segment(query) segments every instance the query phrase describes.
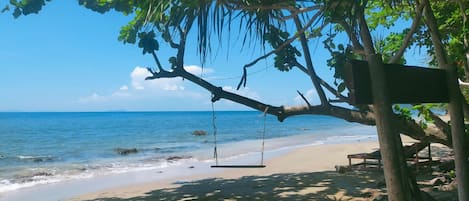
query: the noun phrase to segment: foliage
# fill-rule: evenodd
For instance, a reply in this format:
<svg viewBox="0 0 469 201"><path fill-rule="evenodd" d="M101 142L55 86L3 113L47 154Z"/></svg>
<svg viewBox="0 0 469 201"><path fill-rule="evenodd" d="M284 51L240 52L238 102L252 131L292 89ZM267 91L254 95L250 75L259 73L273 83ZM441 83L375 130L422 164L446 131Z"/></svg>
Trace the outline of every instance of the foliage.
<svg viewBox="0 0 469 201"><path fill-rule="evenodd" d="M398 114L401 118L410 119L412 119L412 113L411 108L407 107L402 107L401 105L397 104L393 106L394 112Z"/></svg>
<svg viewBox="0 0 469 201"><path fill-rule="evenodd" d="M148 32L141 32L138 34L139 40L138 47L142 48L143 50L143 54L150 53L150 54L155 51L158 51L159 49L159 44L157 40L155 40L155 33L152 31Z"/></svg>
<svg viewBox="0 0 469 201"><path fill-rule="evenodd" d="M276 53L274 60L274 65L278 70L283 71L290 71L293 67L297 65L298 61L296 60L296 56L301 56L301 54L295 47L289 44L282 48ZM274 26L270 25L269 32L265 33L264 38L272 47L273 49L277 49L281 47L289 37L290 35L289 33L278 28Z"/></svg>
<svg viewBox="0 0 469 201"><path fill-rule="evenodd" d="M17 18L22 15L37 14L47 2L52 1L50 0L45 0L47 1L41 0L19 0L21 1L14 0L10 0L10 4L15 7L13 13L13 17ZM3 11L5 11L10 10L8 6L7 5Z"/></svg>
<svg viewBox="0 0 469 201"><path fill-rule="evenodd" d="M394 112L398 114L401 117L409 120L413 119L413 115L416 114L415 116L418 117L418 121L420 126L425 129L426 128L427 128L429 123L433 123L434 121L431 115L432 115L432 109L434 109L440 107L435 104L417 104L410 106L404 106L397 104L393 106Z"/></svg>

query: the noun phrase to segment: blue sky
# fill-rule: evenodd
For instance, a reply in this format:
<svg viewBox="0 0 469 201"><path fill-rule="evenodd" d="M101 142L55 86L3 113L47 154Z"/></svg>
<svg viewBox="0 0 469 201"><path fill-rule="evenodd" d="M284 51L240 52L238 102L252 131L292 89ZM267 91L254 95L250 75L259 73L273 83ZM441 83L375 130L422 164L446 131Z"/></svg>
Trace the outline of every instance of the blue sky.
<svg viewBox="0 0 469 201"><path fill-rule="evenodd" d="M0 111L105 111L116 110L139 111L206 110L211 110L210 94L196 85L178 78L150 81L143 80L147 73L143 67L155 67L153 59L148 55L143 55L137 45L120 43L117 39L120 28L132 18L115 12L103 14L96 13L79 6L76 1L52 1L46 5L38 15L22 16L15 20L10 13L0 13L0 42L1 46L0 51ZM275 105L292 105L300 103L296 90L306 93L313 103L318 101L309 79L297 70L286 73L274 69L272 60L260 62L248 71L257 72L248 76L248 88L237 92ZM258 45L249 45L240 50L239 41L233 36L230 44L215 48L216 56L211 57L202 69L193 43L187 49L185 64L189 70L229 90L235 88L240 78L243 65L255 59L261 53ZM330 78L331 73L324 60L329 57L322 44L319 40L309 43L318 74ZM225 101L218 101L215 107L220 110L241 110L248 109L243 106ZM163 44L159 53L161 60L165 61L175 52ZM8 1L0 1L0 5L5 5ZM196 40L194 35L191 41Z"/></svg>

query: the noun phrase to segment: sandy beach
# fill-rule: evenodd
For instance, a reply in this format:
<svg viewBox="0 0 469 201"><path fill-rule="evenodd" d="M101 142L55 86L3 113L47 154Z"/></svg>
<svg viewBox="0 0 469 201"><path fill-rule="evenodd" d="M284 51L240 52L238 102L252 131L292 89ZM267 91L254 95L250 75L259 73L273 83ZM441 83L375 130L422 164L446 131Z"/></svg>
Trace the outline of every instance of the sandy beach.
<svg viewBox="0 0 469 201"><path fill-rule="evenodd" d="M305 146L287 151L266 161L266 168L250 169L226 169L216 172L209 172L183 177L175 177L158 181L109 189L73 198L72 201L85 200L191 200L195 199L222 200L341 200L367 200L378 191L382 191L383 181L382 173L376 170L356 172L354 171L343 174L336 172L335 165L348 166L347 154L375 151L378 147L377 142L357 142L348 144L332 144Z"/></svg>
<svg viewBox="0 0 469 201"><path fill-rule="evenodd" d="M386 190L383 172L377 168L364 169L359 167L348 169L348 154L371 152L378 149L378 143L374 141L367 141L355 140L354 142L335 144L318 144L304 145L266 152L265 168L252 168L230 169L210 168L214 161L184 163L162 170L155 169L110 175L34 187L9 194L0 195L0 201L19 200L29 200L108 201L152 200L316 200L325 201L329 200L366 201L379 200L385 197ZM417 179L422 188L433 189L435 187L427 183L432 177L431 171L423 176L418 174ZM437 200L452 200L456 196L454 189L449 194L441 191L443 197ZM252 160L252 156L234 158L237 162ZM434 156L440 155L439 150L440 145L434 144ZM336 166L345 167L345 171L337 171ZM412 140L404 137L403 141L407 144ZM351 162L355 164L363 161L358 159Z"/></svg>

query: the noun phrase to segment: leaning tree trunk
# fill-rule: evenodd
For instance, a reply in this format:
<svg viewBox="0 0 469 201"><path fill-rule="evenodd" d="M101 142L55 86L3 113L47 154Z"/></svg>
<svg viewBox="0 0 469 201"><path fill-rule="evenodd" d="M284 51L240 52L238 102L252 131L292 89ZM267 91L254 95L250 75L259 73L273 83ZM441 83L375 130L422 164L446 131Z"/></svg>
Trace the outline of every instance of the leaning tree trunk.
<svg viewBox="0 0 469 201"><path fill-rule="evenodd" d="M447 55L443 46L441 38L436 21L435 17L428 1L429 0L424 0L427 1L427 5L424 10L424 13L426 18L426 22L430 31L432 41L434 45L436 57L439 65L446 70L447 84L450 102L448 108L450 114L451 124L452 143L455 156L456 175L458 184L458 196L460 201L469 201L469 172L467 148L465 133L464 117L462 109L462 101L460 97L460 91L457 79L457 75L456 66L448 64Z"/></svg>
<svg viewBox="0 0 469 201"><path fill-rule="evenodd" d="M386 79L383 62L381 56L375 53L372 42L371 35L366 22L363 12L358 18L360 29L360 34L362 38L370 69L371 84L373 100L373 108L375 116L381 155L383 162L383 167L388 195L388 200L393 201L421 201L420 192L414 180L408 176L407 166L403 157L402 146L401 140L397 132L393 127L393 115L392 106L389 97L386 84Z"/></svg>

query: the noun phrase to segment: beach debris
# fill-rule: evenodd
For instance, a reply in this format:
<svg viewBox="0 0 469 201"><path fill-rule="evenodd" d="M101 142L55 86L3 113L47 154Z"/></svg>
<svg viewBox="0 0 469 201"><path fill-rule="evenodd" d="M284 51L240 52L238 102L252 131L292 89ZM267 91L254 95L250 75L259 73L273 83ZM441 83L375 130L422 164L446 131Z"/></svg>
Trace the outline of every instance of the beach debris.
<svg viewBox="0 0 469 201"><path fill-rule="evenodd" d="M434 179L430 180L430 184L433 186L439 186L445 184L447 181L446 177L442 176L438 176L440 177L432 178Z"/></svg>
<svg viewBox="0 0 469 201"><path fill-rule="evenodd" d="M445 185L441 186L441 189L439 190L446 191L456 191L457 187L457 183L456 180L454 180L449 183Z"/></svg>
<svg viewBox="0 0 469 201"><path fill-rule="evenodd" d="M115 148L114 151L119 154L122 155L126 155L131 154L138 153L138 150L135 148Z"/></svg>
<svg viewBox="0 0 469 201"><path fill-rule="evenodd" d="M196 130L192 132L192 135L197 136L203 136L207 135L207 131L201 130Z"/></svg>
<svg viewBox="0 0 469 201"><path fill-rule="evenodd" d="M336 165L335 168L338 173L343 174L351 170L350 167L346 166L344 166Z"/></svg>
<svg viewBox="0 0 469 201"><path fill-rule="evenodd" d="M379 195L377 196L372 200L375 201L387 201L387 199L388 201L387 196L383 195Z"/></svg>

